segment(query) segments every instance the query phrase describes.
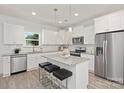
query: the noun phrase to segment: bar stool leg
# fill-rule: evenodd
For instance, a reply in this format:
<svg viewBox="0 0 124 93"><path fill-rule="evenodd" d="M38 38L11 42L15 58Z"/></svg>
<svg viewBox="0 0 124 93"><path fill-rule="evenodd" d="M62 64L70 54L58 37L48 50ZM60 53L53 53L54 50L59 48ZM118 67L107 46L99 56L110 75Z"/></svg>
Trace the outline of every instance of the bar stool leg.
<svg viewBox="0 0 124 93"><path fill-rule="evenodd" d="M44 76L45 74L44 74L44 69L43 68L39 68L39 81L44 79ZM41 78L41 75L42 75L42 78ZM41 74L42 73L42 74Z"/></svg>
<svg viewBox="0 0 124 93"><path fill-rule="evenodd" d="M68 89L68 77L66 80L66 89Z"/></svg>
<svg viewBox="0 0 124 93"><path fill-rule="evenodd" d="M39 82L40 80L40 67L39 69Z"/></svg>

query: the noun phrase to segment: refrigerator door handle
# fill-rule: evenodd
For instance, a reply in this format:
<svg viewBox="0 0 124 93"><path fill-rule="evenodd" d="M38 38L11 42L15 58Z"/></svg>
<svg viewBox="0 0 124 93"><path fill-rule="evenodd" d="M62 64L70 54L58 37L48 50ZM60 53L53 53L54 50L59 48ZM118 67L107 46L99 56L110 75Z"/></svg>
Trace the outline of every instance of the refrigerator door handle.
<svg viewBox="0 0 124 93"><path fill-rule="evenodd" d="M105 60L105 41L103 41L103 64Z"/></svg>
<svg viewBox="0 0 124 93"><path fill-rule="evenodd" d="M107 66L107 41L106 39L105 46L105 62Z"/></svg>
<svg viewBox="0 0 124 93"><path fill-rule="evenodd" d="M104 39L103 44L103 63L105 66L105 47L106 41ZM105 74L105 67L103 71L104 71Z"/></svg>
<svg viewBox="0 0 124 93"><path fill-rule="evenodd" d="M105 42L105 77L107 77L107 39Z"/></svg>

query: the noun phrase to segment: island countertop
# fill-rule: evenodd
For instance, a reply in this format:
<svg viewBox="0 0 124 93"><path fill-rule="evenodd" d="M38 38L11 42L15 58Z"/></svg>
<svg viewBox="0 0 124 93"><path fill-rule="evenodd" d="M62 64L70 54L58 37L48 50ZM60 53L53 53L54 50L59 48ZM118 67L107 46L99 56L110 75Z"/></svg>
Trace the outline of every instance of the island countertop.
<svg viewBox="0 0 124 93"><path fill-rule="evenodd" d="M55 61L63 63L70 66L73 65L75 65L79 63L88 61L89 59L84 57L80 57L72 56L67 57L67 58L59 54L52 54L50 55L45 55L41 56L43 57L54 60Z"/></svg>

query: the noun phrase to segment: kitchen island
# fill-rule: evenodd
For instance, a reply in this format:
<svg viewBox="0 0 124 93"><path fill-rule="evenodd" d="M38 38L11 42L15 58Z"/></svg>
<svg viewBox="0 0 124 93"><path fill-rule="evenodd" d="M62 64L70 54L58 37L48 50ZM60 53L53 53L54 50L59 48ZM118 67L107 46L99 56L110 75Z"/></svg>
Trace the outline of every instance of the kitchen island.
<svg viewBox="0 0 124 93"><path fill-rule="evenodd" d="M62 68L64 68L72 72L72 76L68 78L68 82L67 80L68 84L67 82L68 85L67 85L69 89L83 89L87 88L88 82L88 64L89 60L88 58L80 57L73 56L65 57L60 54L54 54L50 55L43 55L42 57L48 58L47 59L47 61L52 63L53 64L54 64L61 67ZM64 86L66 82L64 81L62 83Z"/></svg>

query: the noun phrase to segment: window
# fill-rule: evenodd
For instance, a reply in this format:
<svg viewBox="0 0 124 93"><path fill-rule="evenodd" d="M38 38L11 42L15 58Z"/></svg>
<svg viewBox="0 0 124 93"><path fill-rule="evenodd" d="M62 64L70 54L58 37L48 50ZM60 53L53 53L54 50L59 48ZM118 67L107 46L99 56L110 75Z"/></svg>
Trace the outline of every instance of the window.
<svg viewBox="0 0 124 93"><path fill-rule="evenodd" d="M24 33L25 41L25 46L39 46L40 44L40 34L38 33L30 32L26 32Z"/></svg>

